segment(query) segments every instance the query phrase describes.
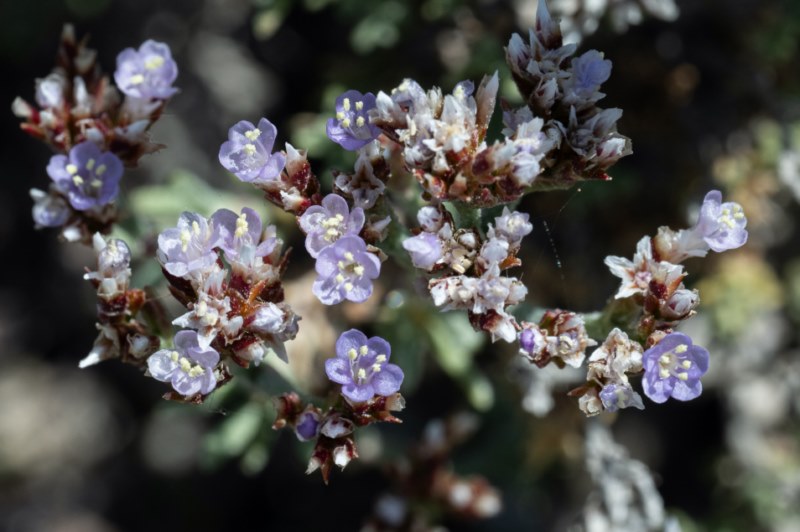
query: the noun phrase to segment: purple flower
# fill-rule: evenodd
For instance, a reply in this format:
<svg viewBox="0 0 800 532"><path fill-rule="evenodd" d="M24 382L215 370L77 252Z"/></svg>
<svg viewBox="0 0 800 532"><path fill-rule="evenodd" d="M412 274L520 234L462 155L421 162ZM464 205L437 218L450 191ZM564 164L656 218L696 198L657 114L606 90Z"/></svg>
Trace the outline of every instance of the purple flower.
<svg viewBox="0 0 800 532"><path fill-rule="evenodd" d="M419 235L405 239L402 244L404 249L409 253L412 262L415 267L430 271L433 267L442 257L442 245L437 235L433 233L423 231Z"/></svg>
<svg viewBox="0 0 800 532"><path fill-rule="evenodd" d="M529 219L529 214L516 211L511 211L505 206L501 216L495 218L495 223L494 227L490 227L488 235L490 238L495 237L505 240L512 246L518 246L523 238L533 230L533 226Z"/></svg>
<svg viewBox="0 0 800 532"><path fill-rule="evenodd" d="M308 441L317 437L320 427L320 415L312 409L308 409L299 415L295 428L295 433L300 441Z"/></svg>
<svg viewBox="0 0 800 532"><path fill-rule="evenodd" d="M391 353L391 347L384 339L376 336L369 339L360 331L351 329L340 336L336 343L336 357L325 360L326 372L330 380L342 385L342 395L353 403L365 402L377 395L390 396L399 390L404 377L403 371L396 365L388 363Z"/></svg>
<svg viewBox="0 0 800 532"><path fill-rule="evenodd" d="M135 98L150 99L154 98L164 100L169 98L177 92L177 88L171 87L178 74L177 65L172 58L169 45L151 40L147 40L136 50L129 48L122 51L117 57L117 68L114 75L115 82L120 90L125 94Z"/></svg>
<svg viewBox="0 0 800 532"><path fill-rule="evenodd" d="M618 410L630 407L634 407L640 410L645 409L640 395L631 388L630 385L616 384L612 384L605 385L599 393L599 397L605 409L610 412L614 412Z"/></svg>
<svg viewBox="0 0 800 532"><path fill-rule="evenodd" d="M351 212L344 198L335 194L329 194L322 201L322 205L316 205L309 207L299 219L299 223L306 236L305 246L310 255L316 258L323 249L346 235L358 235L364 225L365 219L363 208L355 207Z"/></svg>
<svg viewBox="0 0 800 532"><path fill-rule="evenodd" d="M252 265L257 257L263 257L272 253L278 243L276 238L268 238L261 243L262 231L262 221L256 212L249 208L243 208L240 215L226 209L220 209L211 216L211 225L219 235L218 246L223 249L227 261L248 265Z"/></svg>
<svg viewBox="0 0 800 532"><path fill-rule="evenodd" d="M347 235L322 250L317 257L316 270L319 275L313 285L313 292L322 303L328 305L338 304L345 299L355 302L363 302L372 294L372 280L379 276L381 263L379 259L373 254L367 251L365 242L359 236Z"/></svg>
<svg viewBox="0 0 800 532"><path fill-rule="evenodd" d="M610 76L612 65L611 61L605 59L602 53L595 50L591 50L572 60L572 69L571 87L575 92L577 97L584 100L590 99L599 88Z"/></svg>
<svg viewBox="0 0 800 532"><path fill-rule="evenodd" d="M336 116L327 121L327 136L333 141L339 144L348 151L354 151L377 139L381 130L370 122L369 111L376 107L376 97L371 93L362 94L354 90L349 90L338 97L335 104Z"/></svg>
<svg viewBox="0 0 800 532"><path fill-rule="evenodd" d="M89 141L85 141L71 148L68 156L62 155L53 155L47 167L47 173L54 182L57 189L66 195L73 208L82 211L105 205L113 201L118 192L118 184L123 174L123 165L119 158L111 152L102 152L97 145Z"/></svg>
<svg viewBox="0 0 800 532"><path fill-rule="evenodd" d="M656 345L644 352L643 357L643 365L645 373L642 383L644 392L653 402L664 403L670 396L678 400L685 401L698 397L702 391L701 376L705 374L708 369L709 355L708 351L702 347L694 345L689 337L681 333L674 332L666 336Z"/></svg>
<svg viewBox="0 0 800 532"><path fill-rule="evenodd" d="M747 220L741 206L734 202L721 203L722 197L720 191L712 190L705 197L702 205L699 219L694 231L699 234L713 251L722 252L740 247L746 243L748 236L746 229Z"/></svg>
<svg viewBox="0 0 800 532"><path fill-rule="evenodd" d="M209 268L217 261L217 253L213 248L218 245L219 235L209 225L206 219L197 213L183 212L179 219L177 227L168 229L159 234L157 256L160 263L172 276L183 277L196 271L201 271Z"/></svg>
<svg viewBox="0 0 800 532"><path fill-rule="evenodd" d="M207 396L216 386L216 378L214 374L214 368L220 360L219 353L212 348L200 348L196 331L181 330L174 336L174 349L162 349L150 356L147 361L150 375L161 382L171 382L173 389L182 395L187 397L200 393Z"/></svg>
<svg viewBox="0 0 800 532"><path fill-rule="evenodd" d="M242 181L252 183L261 183L276 180L285 166L286 160L284 154L280 152L272 153L273 147L277 133L276 127L265 118L261 118L257 127L247 121L241 121L229 129L228 140L221 145L219 152L219 160L222 166Z"/></svg>

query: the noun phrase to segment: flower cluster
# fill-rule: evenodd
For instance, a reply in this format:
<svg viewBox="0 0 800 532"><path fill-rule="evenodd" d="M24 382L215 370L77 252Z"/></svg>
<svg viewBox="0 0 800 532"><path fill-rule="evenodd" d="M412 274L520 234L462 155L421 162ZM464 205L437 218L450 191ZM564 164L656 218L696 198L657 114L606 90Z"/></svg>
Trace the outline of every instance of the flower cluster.
<svg viewBox="0 0 800 532"><path fill-rule="evenodd" d="M399 367L388 362L391 355L391 347L385 340L377 336L368 339L362 332L352 329L342 334L336 342L336 356L327 360L325 366L326 373L331 381L342 386L341 394L346 400L338 402L324 413L312 404L303 405L296 393L283 394L278 401L278 416L272 428L278 429L288 426L293 428L297 437L302 441L315 440L315 445L306 473L311 473L319 469L327 484L331 466L336 465L343 469L352 460L358 457L357 447L353 435L356 428L378 422L397 423L401 421L390 412L402 410L406 403L399 391L404 375Z"/></svg>
<svg viewBox="0 0 800 532"><path fill-rule="evenodd" d="M372 293L372 281L380 275L381 260L368 247L365 241L358 235L364 226L365 216L362 208L356 207L350 210L345 199L335 194L329 194L322 200L322 204L309 207L298 220L300 227L306 234L305 246L310 255L316 259L316 270L318 277L313 286L313 292L321 302L327 305L334 305L346 300L356 302L364 302Z"/></svg>
<svg viewBox="0 0 800 532"><path fill-rule="evenodd" d="M148 131L161 114L168 100L178 90L171 86L177 75L177 67L166 44L146 40L138 50L128 48L117 56L116 89L95 63L96 52L86 47L84 41L76 42L72 26L66 25L62 34L57 67L46 77L36 81L36 107L18 97L11 108L16 115L24 120L20 128L47 144L61 154L53 156L46 171L53 181L47 191L34 188L30 193L34 202L33 217L37 227L60 227L64 240L91 243L93 234L98 231L107 233L116 217L116 211L112 203L116 197L124 166L135 166L141 156L159 150L161 146L150 141ZM119 90L126 96L121 100Z"/></svg>
<svg viewBox="0 0 800 532"><path fill-rule="evenodd" d="M563 188L571 186L575 181L586 179L607 179L606 171L622 157L631 153L630 140L616 132L616 123L623 113L620 109L600 109L596 103L605 96L600 90L601 85L609 78L612 64L599 51L591 50L569 61L577 49L574 44L564 45L559 24L551 18L545 0L538 4L535 28L531 30L528 44L517 34L513 35L506 49L506 58L515 82L527 104L526 108L505 111L504 120L509 131L515 129L521 121L530 119L531 113L547 121L544 130L546 137L552 140L554 151L548 155L548 168L539 179L539 186Z"/></svg>
<svg viewBox="0 0 800 532"><path fill-rule="evenodd" d="M186 212L181 215L176 226L159 234L157 255L174 296L189 310L173 321L174 325L194 330L194 341L203 350L214 349L222 359L228 358L245 368L252 362L258 365L270 350L286 361L284 342L294 338L298 330L298 318L284 301L281 277L286 265L285 257L281 256L282 241L277 238L274 226L269 226L264 230L260 217L252 209L244 208L239 215L226 209L217 210L208 220L196 213Z"/></svg>
<svg viewBox="0 0 800 532"><path fill-rule="evenodd" d="M494 225L490 224L484 240L474 228L455 229L452 218L448 212L442 208L429 206L421 208L417 215L420 227L416 235L405 240L403 246L409 254L414 266L425 271L446 274L429 281L428 288L435 305L443 310L467 309L473 328L490 332L493 341L499 338L511 343L517 336L516 331L519 326L513 316L506 311L506 307L520 303L527 293L527 289L519 280L500 274L505 270L522 264L516 256L523 237L532 231L528 215L504 208L502 215L496 218Z"/></svg>
<svg viewBox="0 0 800 532"><path fill-rule="evenodd" d="M84 279L92 283L97 290L98 302L98 322L96 326L99 333L89 354L79 362L79 366L83 368L108 359L118 358L125 362L141 366L149 355L159 347L159 338L150 333L144 323L136 319L137 315L142 309L147 310L147 299L143 290L130 287L131 271L130 267L131 255L129 247L123 240L117 239L106 240L97 232L92 239L97 256L97 269L84 275Z"/></svg>
<svg viewBox="0 0 800 532"><path fill-rule="evenodd" d="M585 352L588 347L596 345L595 341L588 337L583 319L580 315L573 312L561 310L548 310L543 316L538 325L525 322L522 323L522 330L519 335L520 353L527 357L531 362L539 367L544 367L555 359L556 363L561 366L565 364L576 368L581 366L585 357Z"/></svg>
<svg viewBox="0 0 800 532"><path fill-rule="evenodd" d="M319 182L312 172L305 153L296 149L287 142L285 152L272 152L277 134L277 129L267 118L261 118L257 126L247 121L240 121L229 129L228 140L221 145L219 152L219 160L221 165L243 182L249 183L263 191L267 200L288 212L300 215L310 206L319 203Z"/></svg>

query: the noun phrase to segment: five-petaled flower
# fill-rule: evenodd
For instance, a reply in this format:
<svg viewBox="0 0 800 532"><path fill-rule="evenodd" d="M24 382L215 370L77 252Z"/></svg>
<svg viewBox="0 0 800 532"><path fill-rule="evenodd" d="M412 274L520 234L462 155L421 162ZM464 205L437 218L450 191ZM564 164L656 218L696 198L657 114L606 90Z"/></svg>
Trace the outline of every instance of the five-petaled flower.
<svg viewBox="0 0 800 532"><path fill-rule="evenodd" d="M322 200L322 204L309 207L298 220L301 228L306 234L305 246L310 255L316 259L324 248L332 244L345 235L358 235L364 225L365 219L363 208L355 207L350 211L345 199L336 194L329 194Z"/></svg>
<svg viewBox="0 0 800 532"><path fill-rule="evenodd" d="M378 277L381 264L379 258L367 251L366 244L359 236L349 235L340 238L332 245L325 247L318 255L316 265L318 276L313 285L312 291L322 303L328 305L338 304L346 299L353 302L362 302L369 298L373 291L372 281Z"/></svg>
<svg viewBox="0 0 800 532"><path fill-rule="evenodd" d="M721 191L713 190L706 194L701 209L699 219L694 230L714 252L722 252L740 247L746 243L748 236L746 229L747 220L742 208L738 203L732 202L722 203Z"/></svg>
<svg viewBox="0 0 800 532"><path fill-rule="evenodd" d="M683 401L694 399L702 393L702 384L699 378L708 371L709 359L709 352L704 348L693 344L691 338L682 333L674 332L664 337L659 343L644 352L643 357L643 365L645 373L642 383L644 392L654 402L663 403L670 397Z"/></svg>
<svg viewBox="0 0 800 532"><path fill-rule="evenodd" d="M170 382L174 390L184 396L189 397L199 393L206 395L213 391L217 382L214 373L214 368L220 360L219 353L211 347L203 348L199 345L196 331L181 330L174 337L174 348L159 350L148 358L148 369L151 376L157 380L164 382Z"/></svg>
<svg viewBox="0 0 800 532"><path fill-rule="evenodd" d="M219 160L222 166L242 181L256 184L277 180L286 163L285 155L280 152L272 153L273 147L277 134L277 129L267 118L261 118L257 127L248 121L241 121L229 129L228 140L221 145L219 152Z"/></svg>
<svg viewBox="0 0 800 532"><path fill-rule="evenodd" d="M128 48L122 51L117 57L117 68L114 75L115 82L120 90L125 94L134 98L166 100L179 91L171 85L177 77L178 69L176 62L172 58L170 48L166 44L147 39L138 49Z"/></svg>
<svg viewBox="0 0 800 532"><path fill-rule="evenodd" d="M123 173L123 165L119 158L111 152L102 152L98 146L89 140L76 145L70 150L69 155L52 155L46 171L53 181L58 190L66 195L72 207L80 212L96 207L101 207L113 201L118 192L118 185Z"/></svg>
<svg viewBox="0 0 800 532"><path fill-rule="evenodd" d="M335 118L328 119L326 131L328 137L348 151L354 151L374 140L380 135L380 129L370 122L369 111L376 107L376 97L371 93L362 94L354 90L350 90L337 97L335 106L336 112Z"/></svg>
<svg viewBox="0 0 800 532"><path fill-rule="evenodd" d="M361 331L351 329L340 336L336 343L336 357L326 360L325 366L327 375L331 381L342 385L342 395L352 403L360 403L372 399L375 395L390 396L398 391L404 377L403 371L395 364L388 363L391 353L391 348L388 342L382 338L376 336L368 339Z"/></svg>

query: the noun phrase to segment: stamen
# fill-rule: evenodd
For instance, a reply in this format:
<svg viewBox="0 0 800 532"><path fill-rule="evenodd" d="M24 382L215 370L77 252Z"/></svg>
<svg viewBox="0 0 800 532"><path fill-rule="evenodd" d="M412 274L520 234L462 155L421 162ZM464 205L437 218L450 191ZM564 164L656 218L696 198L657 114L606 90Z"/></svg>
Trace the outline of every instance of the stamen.
<svg viewBox="0 0 800 532"><path fill-rule="evenodd" d="M73 183L77 186L81 186L84 182L83 178L82 178L78 175L74 175L72 179Z"/></svg>
<svg viewBox="0 0 800 532"><path fill-rule="evenodd" d="M344 128L349 128L351 124L351 120L349 118L345 118L345 119L341 121L341 126Z"/></svg>
<svg viewBox="0 0 800 532"><path fill-rule="evenodd" d="M387 356L384 354L378 354L375 360L378 363L385 363L387 359Z"/></svg>
<svg viewBox="0 0 800 532"><path fill-rule="evenodd" d="M343 103L343 107L345 111L349 111L351 107L349 98L344 98Z"/></svg>
<svg viewBox="0 0 800 532"><path fill-rule="evenodd" d="M335 278L335 281L339 284L343 283L345 281L345 277L340 273L341 274L337 274Z"/></svg>
<svg viewBox="0 0 800 532"><path fill-rule="evenodd" d="M364 368L360 368L357 373L357 377L359 381L362 381L366 379L366 372Z"/></svg>
<svg viewBox="0 0 800 532"><path fill-rule="evenodd" d="M659 372L659 376L663 379L665 379L669 377L670 375L670 373L668 369L662 368Z"/></svg>
<svg viewBox="0 0 800 532"><path fill-rule="evenodd" d="M335 116L337 120L342 121L345 117L345 113L341 111L337 111L339 112L336 112Z"/></svg>
<svg viewBox="0 0 800 532"><path fill-rule="evenodd" d="M688 346L684 344L681 344L674 348L674 352L678 354L680 354L684 353L688 350Z"/></svg>
<svg viewBox="0 0 800 532"><path fill-rule="evenodd" d="M358 355L355 349L354 348L350 348L347 353L350 360L353 361L357 358Z"/></svg>
<svg viewBox="0 0 800 532"><path fill-rule="evenodd" d="M188 373L190 377L196 377L204 374L205 370L199 365L196 365L192 367Z"/></svg>
<svg viewBox="0 0 800 532"><path fill-rule="evenodd" d="M98 176L102 176L105 172L107 168L105 164L102 164L98 166L96 171L95 172L96 175Z"/></svg>
<svg viewBox="0 0 800 532"><path fill-rule="evenodd" d="M344 286L345 292L349 292L352 291L353 287L353 284L349 282L346 282Z"/></svg>
<svg viewBox="0 0 800 532"><path fill-rule="evenodd" d="M691 368L692 364L692 362L688 360L684 360L683 362L682 360L681 366L686 369L687 369Z"/></svg>
<svg viewBox="0 0 800 532"><path fill-rule="evenodd" d="M667 354L663 354L659 359L659 362L662 364L669 364L671 360L671 356Z"/></svg>
<svg viewBox="0 0 800 532"><path fill-rule="evenodd" d="M249 156L253 156L257 151L257 149L255 145L251 143L248 143L244 145L243 149L246 155Z"/></svg>
<svg viewBox="0 0 800 532"><path fill-rule="evenodd" d="M237 219L236 223L235 236L236 237L240 238L247 233L249 228L245 215L241 214Z"/></svg>
<svg viewBox="0 0 800 532"><path fill-rule="evenodd" d="M688 373L684 372L680 373L678 373L677 376L679 379L683 381L687 381L688 379Z"/></svg>
<svg viewBox="0 0 800 532"><path fill-rule="evenodd" d="M362 345L361 347L360 345L359 351L362 356L366 355L368 352L368 346L366 345Z"/></svg>
<svg viewBox="0 0 800 532"><path fill-rule="evenodd" d="M91 171L93 168L95 164L95 159L91 158L87 161L87 162L85 166L87 170Z"/></svg>
<svg viewBox="0 0 800 532"><path fill-rule="evenodd" d="M95 179L91 181L91 186L94 188L99 188L101 187L103 183L102 181L98 179Z"/></svg>
<svg viewBox="0 0 800 532"><path fill-rule="evenodd" d="M173 350L170 354L170 357L173 362L177 362L180 356L178 352Z"/></svg>
<svg viewBox="0 0 800 532"><path fill-rule="evenodd" d="M191 234L187 229L183 229L180 234L181 248L183 252L186 252L188 248L188 245L191 239Z"/></svg>
<svg viewBox="0 0 800 532"><path fill-rule="evenodd" d="M360 277L363 276L364 272L364 266L363 266L359 264L353 268L353 270L356 275Z"/></svg>
<svg viewBox="0 0 800 532"><path fill-rule="evenodd" d="M261 131L257 128L252 129L252 130L245 132L245 136L248 140L253 141L255 141L261 135Z"/></svg>
<svg viewBox="0 0 800 532"><path fill-rule="evenodd" d="M200 234L200 228L199 224L196 220L192 222L192 229L195 234L198 235Z"/></svg>
<svg viewBox="0 0 800 532"><path fill-rule="evenodd" d="M365 119L363 117L359 116L356 121L357 128L358 127L363 127L365 123Z"/></svg>
<svg viewBox="0 0 800 532"><path fill-rule="evenodd" d="M344 253L344 255L345 259L352 262L353 260L354 262L354 255L350 251Z"/></svg>
<svg viewBox="0 0 800 532"><path fill-rule="evenodd" d="M188 359L184 357L185 358L181 358L179 363L182 371L187 372L191 369L192 365L191 363Z"/></svg>
<svg viewBox="0 0 800 532"><path fill-rule="evenodd" d="M377 363L375 363L374 365L373 363L371 370L372 368L373 373L379 373L381 370L381 365Z"/></svg>
<svg viewBox="0 0 800 532"><path fill-rule="evenodd" d="M130 83L133 85L137 85L140 84L144 82L144 76L140 74L135 74L137 75L133 75L130 79Z"/></svg>
<svg viewBox="0 0 800 532"><path fill-rule="evenodd" d="M78 169L76 165L72 164L67 164L65 167L65 168L69 174L76 174L78 171Z"/></svg>
<svg viewBox="0 0 800 532"><path fill-rule="evenodd" d="M195 315L199 317L203 317L207 312L208 308L207 303L204 301L200 301L195 307Z"/></svg>
<svg viewBox="0 0 800 532"><path fill-rule="evenodd" d="M363 108L363 101L358 101L356 102L355 103L355 107L356 111L361 111Z"/></svg>
<svg viewBox="0 0 800 532"><path fill-rule="evenodd" d="M154 55L148 58L145 62L145 68L149 70L154 70L162 66L165 61L163 57Z"/></svg>

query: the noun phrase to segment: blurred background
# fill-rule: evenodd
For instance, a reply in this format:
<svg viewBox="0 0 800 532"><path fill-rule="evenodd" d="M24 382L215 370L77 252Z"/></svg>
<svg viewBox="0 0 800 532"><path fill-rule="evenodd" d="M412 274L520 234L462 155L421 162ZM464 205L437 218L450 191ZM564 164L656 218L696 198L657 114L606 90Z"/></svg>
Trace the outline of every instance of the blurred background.
<svg viewBox="0 0 800 532"><path fill-rule="evenodd" d="M325 122L333 113L333 101L343 90L388 91L407 77L448 91L459 81L499 70L502 97L516 106L520 101L504 63L503 47L513 32L526 32L534 20L536 0L384 0L366 3L358 0L43 0L0 3L1 102L7 102L0 146L0 529L9 531L248 530L358 530L372 512L379 493L393 488L391 469L418 442L428 422L462 412L475 413L476 432L453 451L450 462L456 474L483 476L501 492L502 510L489 520L469 521L445 513L431 518L451 530L565 530L579 522L593 483L583 461L586 420L566 393L582 375L539 373L516 366L514 350L472 333L464 315L435 313L415 282L386 267L374 296L362 305L325 309L311 296L312 267L292 218L268 208L255 192L226 173L217 162L218 148L234 122L268 117L278 128L278 142L306 149L326 192L331 190L331 168L350 169L355 158L325 138ZM619 131L633 140L634 153L612 168L612 182L587 184L576 190L527 196L519 208L531 214L535 229L524 246L522 279L530 290L520 318L542 307L597 311L616 290L617 281L602 264L606 255L632 256L637 239L661 226L689 227L705 192L715 187L745 208L751 237L744 249L687 262L687 286L701 289L701 311L683 329L712 353L705 394L691 403L670 402L599 419L634 458L650 467L667 511L687 530L800 530L800 362L797 327L800 315L800 237L795 230L800 191L800 2L787 0L551 0L551 12L563 18L567 40L604 52L614 65L601 106L623 108ZM115 361L78 370L94 339L95 294L80 276L95 261L92 251L57 242L54 232L33 230L28 189L47 185L48 148L21 133L9 106L16 95L33 100L35 78L46 76L52 67L62 25L68 21L86 36L109 75L121 50L150 38L169 43L180 68L177 94L152 134L169 148L147 158L123 179L121 235L135 245L134 284L158 284L159 268L152 256L154 237L187 209L209 215L219 207L253 206L273 222L293 253L287 277L287 300L303 318L298 339L289 344L290 366L277 363L243 374L199 408L161 401L164 386ZM318 475L304 476L310 448L289 433L271 431L274 411L269 397L294 389L313 396L328 392L322 365L339 333L353 326L391 340L395 361L406 370L404 424L358 431L361 457L325 487Z"/></svg>

